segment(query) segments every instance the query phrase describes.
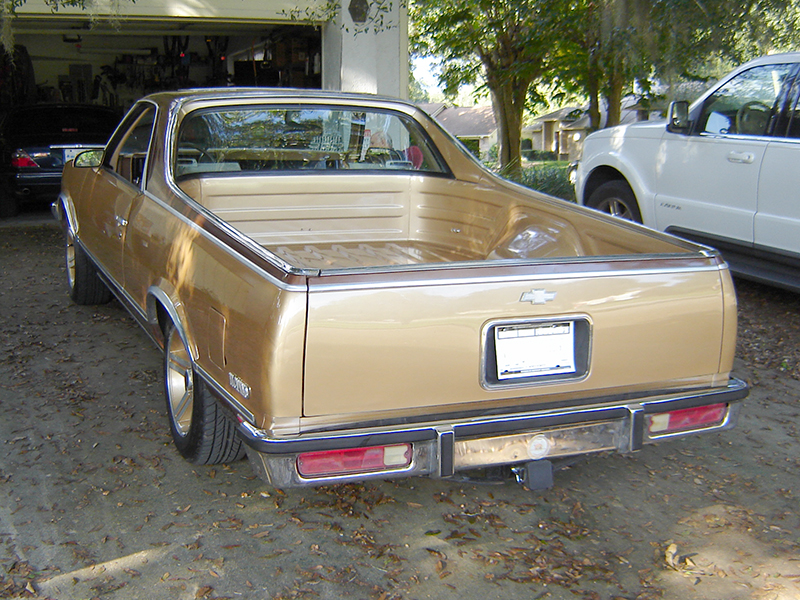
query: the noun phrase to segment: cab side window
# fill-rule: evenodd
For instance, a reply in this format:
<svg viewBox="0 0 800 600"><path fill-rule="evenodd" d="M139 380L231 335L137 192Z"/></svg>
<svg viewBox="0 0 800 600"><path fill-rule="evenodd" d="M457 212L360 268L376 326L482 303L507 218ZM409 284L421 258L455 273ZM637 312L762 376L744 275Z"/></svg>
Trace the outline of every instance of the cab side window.
<svg viewBox="0 0 800 600"><path fill-rule="evenodd" d="M116 141L105 158L105 166L109 168L137 187L141 185L145 167L148 150L150 146L155 118L155 108L148 104L142 106L140 110L135 110L131 112L126 120L127 128L121 127L119 131L123 132L117 140L112 140L112 144Z"/></svg>
<svg viewBox="0 0 800 600"><path fill-rule="evenodd" d="M721 87L705 101L699 120L700 133L713 134L732 134L762 136L771 134L773 121L781 109L780 103L783 98L787 82L793 70L793 65L777 64L755 67L741 73Z"/></svg>

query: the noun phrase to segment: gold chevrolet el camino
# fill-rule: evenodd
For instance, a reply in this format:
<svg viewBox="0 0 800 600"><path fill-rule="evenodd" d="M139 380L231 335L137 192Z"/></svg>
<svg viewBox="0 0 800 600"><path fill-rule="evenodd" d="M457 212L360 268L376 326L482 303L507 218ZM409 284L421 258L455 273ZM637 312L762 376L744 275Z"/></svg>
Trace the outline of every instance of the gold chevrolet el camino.
<svg viewBox="0 0 800 600"><path fill-rule="evenodd" d="M717 252L525 189L489 173L427 115L408 103L373 96L319 92L227 88L150 95L133 106L103 151L83 152L64 171L62 192L53 210L64 226L70 294L78 304L101 303L116 295L164 351L166 406L175 445L185 458L197 464L229 462L247 455L257 474L278 487L421 475L445 478L489 467L506 466L531 488L551 484L553 459L606 450L629 452L659 440L732 427L748 386L731 376L736 334L736 301L729 270Z"/></svg>

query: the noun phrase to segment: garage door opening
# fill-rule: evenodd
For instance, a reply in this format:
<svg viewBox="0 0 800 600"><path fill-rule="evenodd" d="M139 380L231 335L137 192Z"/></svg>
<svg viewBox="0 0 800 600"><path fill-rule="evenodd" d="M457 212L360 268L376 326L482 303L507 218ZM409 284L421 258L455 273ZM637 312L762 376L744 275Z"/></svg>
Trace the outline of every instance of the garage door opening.
<svg viewBox="0 0 800 600"><path fill-rule="evenodd" d="M18 93L5 93L0 100L6 106L18 105L22 97L28 102L94 103L124 110L143 95L158 91L202 87L242 86L285 87L320 89L322 85L322 36L320 28L306 25L253 23L124 21L117 30L108 24L89 24L76 18L61 19L21 18L15 21L16 41L30 61L17 61L18 66L25 64L30 73L24 77L4 79L3 85L27 86Z"/></svg>

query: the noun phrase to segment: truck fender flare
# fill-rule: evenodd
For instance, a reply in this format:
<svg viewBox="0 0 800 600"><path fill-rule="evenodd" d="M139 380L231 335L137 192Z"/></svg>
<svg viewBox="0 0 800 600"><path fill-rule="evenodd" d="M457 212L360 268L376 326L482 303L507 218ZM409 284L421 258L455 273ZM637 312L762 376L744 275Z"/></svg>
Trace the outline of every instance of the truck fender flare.
<svg viewBox="0 0 800 600"><path fill-rule="evenodd" d="M177 291L171 283L163 279L149 287L147 291L146 306L147 319L153 334L163 351L165 344L164 334L166 323L163 319L170 319L189 352L193 362L197 361L198 353L197 347L187 327L188 320L185 313L184 306L179 297Z"/></svg>
<svg viewBox="0 0 800 600"><path fill-rule="evenodd" d="M75 214L74 206L70 198L63 193L60 193L58 199L51 204L51 212L54 217L59 223L64 230L68 230L73 236L77 238L77 220Z"/></svg>

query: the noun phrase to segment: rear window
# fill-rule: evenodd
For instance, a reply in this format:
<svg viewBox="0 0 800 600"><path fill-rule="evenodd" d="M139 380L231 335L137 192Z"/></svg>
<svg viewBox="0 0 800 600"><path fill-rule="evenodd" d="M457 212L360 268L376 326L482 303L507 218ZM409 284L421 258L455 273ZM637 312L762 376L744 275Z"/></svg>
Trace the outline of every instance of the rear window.
<svg viewBox="0 0 800 600"><path fill-rule="evenodd" d="M98 137L105 141L111 135L119 121L119 116L112 111L108 111L100 107L68 107L55 105L51 106L32 107L9 114L6 123L6 134L12 138L60 136L81 138L87 136L91 139Z"/></svg>
<svg viewBox="0 0 800 600"><path fill-rule="evenodd" d="M434 173L446 173L443 161L420 126L406 115L385 111L356 108L315 106L258 106L254 107L228 107L195 112L185 117L179 129L175 167L176 176L226 172L261 172L330 171L349 172L366 170L388 172L408 171Z"/></svg>

